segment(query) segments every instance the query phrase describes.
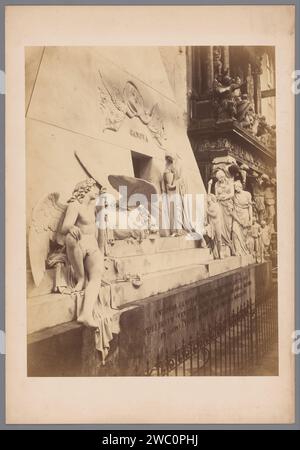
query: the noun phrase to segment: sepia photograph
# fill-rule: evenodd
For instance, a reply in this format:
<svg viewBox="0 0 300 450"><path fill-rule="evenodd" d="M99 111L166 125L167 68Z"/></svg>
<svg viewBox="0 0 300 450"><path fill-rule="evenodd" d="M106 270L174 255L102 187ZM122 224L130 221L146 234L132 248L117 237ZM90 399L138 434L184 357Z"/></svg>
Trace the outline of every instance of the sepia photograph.
<svg viewBox="0 0 300 450"><path fill-rule="evenodd" d="M6 12L6 406L7 424L291 424L295 418L295 247L294 144L295 122L293 79L295 60L295 9L290 6L81 6L9 7Z"/></svg>
<svg viewBox="0 0 300 450"><path fill-rule="evenodd" d="M213 46L136 47L25 47L26 179L27 255L27 278L28 376L236 376L278 376L277 295L276 151L276 64L274 47L256 46Z"/></svg>

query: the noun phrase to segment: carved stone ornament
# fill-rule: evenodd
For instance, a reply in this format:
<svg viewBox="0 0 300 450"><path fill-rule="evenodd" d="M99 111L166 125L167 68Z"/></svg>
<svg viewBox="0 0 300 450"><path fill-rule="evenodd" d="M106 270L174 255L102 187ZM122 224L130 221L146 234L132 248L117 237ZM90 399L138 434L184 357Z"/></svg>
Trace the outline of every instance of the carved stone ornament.
<svg viewBox="0 0 300 450"><path fill-rule="evenodd" d="M104 113L105 117L105 125L103 131L107 129L115 131L118 131L122 124L126 116L130 118L137 117L147 127L154 139L156 139L159 145L163 147L163 141L166 139L165 134L165 130L159 106L158 104L154 104L149 112L145 107L143 97L135 84L131 81L127 81L122 91L114 86L106 82L100 71L99 73L101 84L98 88L100 95L100 107Z"/></svg>

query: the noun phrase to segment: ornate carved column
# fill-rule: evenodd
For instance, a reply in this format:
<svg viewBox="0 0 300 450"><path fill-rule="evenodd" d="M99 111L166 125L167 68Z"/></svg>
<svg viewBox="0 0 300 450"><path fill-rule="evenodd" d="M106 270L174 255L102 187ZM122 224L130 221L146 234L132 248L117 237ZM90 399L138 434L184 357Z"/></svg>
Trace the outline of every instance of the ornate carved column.
<svg viewBox="0 0 300 450"><path fill-rule="evenodd" d="M254 84L254 96L255 112L260 115L261 115L261 86L260 75L260 71L256 70L255 70L253 74Z"/></svg>
<svg viewBox="0 0 300 450"><path fill-rule="evenodd" d="M248 98L250 102L253 102L254 100L254 82L252 70L252 67L250 63L248 63L247 69L246 82Z"/></svg>
<svg viewBox="0 0 300 450"><path fill-rule="evenodd" d="M223 46L222 49L223 65L223 69L229 69L229 74L230 72L230 68L229 51L229 46Z"/></svg>
<svg viewBox="0 0 300 450"><path fill-rule="evenodd" d="M202 92L202 82L201 53L201 48L199 47L192 47L192 67L193 75L192 73L193 85L193 91L197 93L197 94L201 94Z"/></svg>
<svg viewBox="0 0 300 450"><path fill-rule="evenodd" d="M262 58L261 54L257 54L255 58L253 64L252 62L253 71L252 69L254 84L254 99L255 109L256 113L261 114L261 83L260 76L262 72L262 68L261 61L262 63Z"/></svg>
<svg viewBox="0 0 300 450"><path fill-rule="evenodd" d="M205 91L209 91L212 89L214 77L213 53L213 46L209 46L204 48L204 59L206 67L206 68Z"/></svg>

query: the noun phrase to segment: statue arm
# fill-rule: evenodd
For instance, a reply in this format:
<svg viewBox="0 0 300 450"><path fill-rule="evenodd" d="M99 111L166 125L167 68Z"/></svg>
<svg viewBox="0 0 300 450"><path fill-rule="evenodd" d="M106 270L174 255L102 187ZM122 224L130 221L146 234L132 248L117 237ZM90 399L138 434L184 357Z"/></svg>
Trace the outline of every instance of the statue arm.
<svg viewBox="0 0 300 450"><path fill-rule="evenodd" d="M80 231L78 227L74 227L78 216L78 209L76 204L74 203L70 203L67 208L65 215L65 216L61 229L61 233L63 234L67 234L70 232L73 236L73 232L75 238L78 239L80 238ZM73 229L76 228L75 230Z"/></svg>
<svg viewBox="0 0 300 450"><path fill-rule="evenodd" d="M229 187L230 185L230 192L228 194L228 198L226 199L231 199L233 198L235 193L234 191L234 187L233 182L230 182Z"/></svg>

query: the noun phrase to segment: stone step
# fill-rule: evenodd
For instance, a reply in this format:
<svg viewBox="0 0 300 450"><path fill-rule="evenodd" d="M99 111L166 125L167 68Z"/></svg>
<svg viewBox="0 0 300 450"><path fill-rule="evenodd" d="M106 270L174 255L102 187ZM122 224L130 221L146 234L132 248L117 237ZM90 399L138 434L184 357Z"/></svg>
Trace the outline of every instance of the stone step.
<svg viewBox="0 0 300 450"><path fill-rule="evenodd" d="M150 297L154 295L167 292L174 289L194 283L212 276L217 275L241 267L245 263L241 257L234 256L221 260L216 260L208 261L204 264L191 265L170 270L161 271L149 274L142 277L142 283L140 287L135 287L131 281L116 283L102 287L102 295L110 296L112 306L115 308L123 307L127 304ZM28 299L27 315L28 333L31 333L63 323L75 320L76 316L76 299L75 295L49 294L33 297Z"/></svg>
<svg viewBox="0 0 300 450"><path fill-rule="evenodd" d="M187 266L204 264L208 261L213 260L213 256L208 248L191 248L189 249L176 250L152 254L142 255L134 255L130 256L114 257L113 260L108 258L105 264L105 279L111 281L117 278L121 278L126 274L139 274L143 276L156 272L160 272L164 270L170 270Z"/></svg>
<svg viewBox="0 0 300 450"><path fill-rule="evenodd" d="M245 265L245 263L240 256L232 256L221 260L209 260L204 263L182 267L178 267L174 269L151 273L143 277L141 286L137 288L130 282L123 282L112 285L112 306L119 307L125 304L146 298L151 296L194 283L198 281L236 269Z"/></svg>
<svg viewBox="0 0 300 450"><path fill-rule="evenodd" d="M32 297L27 300L27 333L29 334L58 325L76 320L77 314L77 299L75 294L67 295L69 294L61 294L51 293L49 294ZM110 286L103 286L101 289L103 295L110 297Z"/></svg>
<svg viewBox="0 0 300 450"><path fill-rule="evenodd" d="M142 285L138 288L134 287L131 281L115 283L109 286L101 287L102 295L110 295L111 300L111 304L115 309L124 305L156 294L163 293L187 284L193 283L208 276L207 268L204 264L153 273L142 278ZM37 331L76 319L76 295L53 294L55 293L28 298L28 302L27 315L28 319L27 324L27 330L29 334Z"/></svg>
<svg viewBox="0 0 300 450"><path fill-rule="evenodd" d="M238 256L230 256L220 260L217 259L207 263L208 276L214 276L228 271L233 270L242 266L244 265L244 259L242 264L242 257Z"/></svg>
<svg viewBox="0 0 300 450"><path fill-rule="evenodd" d="M139 243L138 241L134 240L116 240L113 246L110 246L110 256L115 257L125 257L137 255L146 255L164 252L177 251L187 249L192 249L200 247L200 240L189 240L186 236L170 237L161 237L157 236L154 240L146 239Z"/></svg>
<svg viewBox="0 0 300 450"><path fill-rule="evenodd" d="M56 294L52 293L53 294L42 295L27 299L27 333L29 334L38 331L64 323L72 321L76 319L76 296Z"/></svg>
<svg viewBox="0 0 300 450"><path fill-rule="evenodd" d="M130 255L130 251L119 256L111 256L105 259L105 270L104 279L111 282L117 278L121 278L126 274L134 274L146 275L150 273L196 264L202 264L209 260L214 259L208 248L198 248L192 247L173 250L166 250L159 253L137 254L136 252ZM50 294L53 289L55 269L47 269L41 284L37 287L35 286L32 278L31 271L27 271L27 287L28 297ZM114 264L114 259L118 263ZM114 268L118 266L118 271ZM161 238L164 239L171 239L169 238ZM183 245L182 240L180 245Z"/></svg>

